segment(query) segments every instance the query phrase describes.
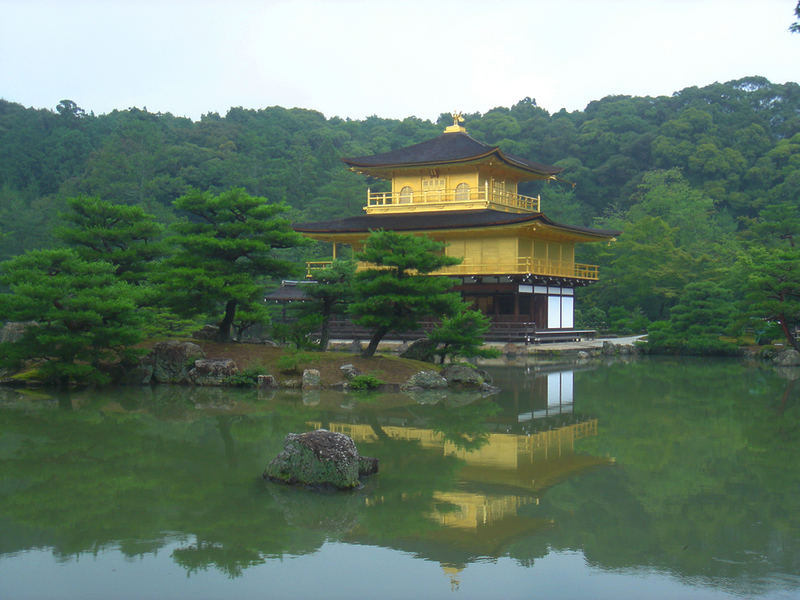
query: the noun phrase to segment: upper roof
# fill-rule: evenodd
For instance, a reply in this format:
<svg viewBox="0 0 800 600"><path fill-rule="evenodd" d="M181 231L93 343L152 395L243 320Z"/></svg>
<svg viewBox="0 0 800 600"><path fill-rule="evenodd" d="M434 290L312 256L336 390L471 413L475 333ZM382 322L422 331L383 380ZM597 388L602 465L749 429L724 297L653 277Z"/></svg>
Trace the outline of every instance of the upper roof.
<svg viewBox="0 0 800 600"><path fill-rule="evenodd" d="M563 170L558 167L534 162L505 153L496 146L492 146L476 140L464 132L446 132L435 138L410 146L375 155L341 159L354 170L372 174L390 168L411 167L421 167L469 162L478 160L494 158L511 168L531 174L536 178L551 178Z"/></svg>
<svg viewBox="0 0 800 600"><path fill-rule="evenodd" d="M292 225L295 231L308 234L334 235L368 233L369 231L381 229L395 231L422 231L485 228L530 224L537 222L555 229L601 239L614 238L622 232L614 230L602 230L556 223L541 213L513 213L488 209L478 210L446 211L431 213L404 213L354 216L332 221L315 222Z"/></svg>

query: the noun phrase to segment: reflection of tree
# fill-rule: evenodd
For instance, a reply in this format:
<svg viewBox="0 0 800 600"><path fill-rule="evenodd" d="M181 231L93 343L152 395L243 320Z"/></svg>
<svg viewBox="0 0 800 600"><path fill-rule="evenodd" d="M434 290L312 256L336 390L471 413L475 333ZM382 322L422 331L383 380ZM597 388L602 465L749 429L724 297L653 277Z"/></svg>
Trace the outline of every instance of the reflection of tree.
<svg viewBox="0 0 800 600"><path fill-rule="evenodd" d="M443 435L445 440L454 444L456 448L469 451L478 449L484 446L488 441L487 430L487 422L489 418L495 415L500 411L500 407L491 400L481 398L478 394L460 399L457 394L448 394L448 398L444 402L433 405L414 408L414 413L422 418L432 430Z"/></svg>
<svg viewBox="0 0 800 600"><path fill-rule="evenodd" d="M324 420L320 410L295 403L272 402L268 410L256 406L241 408L247 393L232 391L237 401L223 405L214 391L198 394L198 390L167 387L165 392L144 392L144 398L134 402L123 388L112 399L73 393L70 412L56 410L57 404L7 403L0 415L0 456L4 477L0 493L0 513L9 521L3 536L3 552L13 552L36 546L50 546L59 557L116 547L129 556L153 552L178 537L188 539L172 554L175 561L190 572L215 567L233 577L265 558L316 551L325 540L341 538L364 529L387 544L401 532L421 531L432 526L427 517L435 491L452 485L458 461L410 442L364 445L362 453L380 457L381 477L356 493L325 496L264 483L259 476L269 458L280 451L286 432L306 430L310 421ZM134 408L137 412L124 412L122 405ZM197 411L197 405L213 407Z"/></svg>
<svg viewBox="0 0 800 600"><path fill-rule="evenodd" d="M32 410L4 410L0 415L0 432L19 443L1 452L5 482L0 497L0 512L29 532L14 544L17 550L29 547L24 538L47 530L47 544L63 556L116 545L118 540L151 540L150 545L121 547L122 552L138 553L162 546L174 531L196 536L201 546L220 545L227 549L245 548L245 557L253 552L279 555L291 548L308 551L292 541L296 536L283 520L280 511L263 497L263 490L257 478L270 452L277 453L285 431L302 429L302 421L296 416L279 415L265 421L259 443L236 440L236 461L231 465L219 424L224 424L234 441L238 423L222 416L220 421L197 412L181 421L160 421L145 413L121 413L109 403L104 409L79 410L66 413L45 408Z"/></svg>
<svg viewBox="0 0 800 600"><path fill-rule="evenodd" d="M188 575L212 566L227 574L231 578L241 576L244 568L265 563L264 559L260 553L246 548L233 553L230 549L218 544L199 542L195 544L173 550L172 557L176 563L187 570Z"/></svg>

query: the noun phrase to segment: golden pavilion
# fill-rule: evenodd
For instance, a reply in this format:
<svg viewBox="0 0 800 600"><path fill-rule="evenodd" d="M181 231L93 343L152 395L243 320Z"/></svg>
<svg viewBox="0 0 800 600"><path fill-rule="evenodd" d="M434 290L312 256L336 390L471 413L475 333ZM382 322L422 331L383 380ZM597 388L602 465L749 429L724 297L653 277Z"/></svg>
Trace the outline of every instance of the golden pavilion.
<svg viewBox="0 0 800 600"><path fill-rule="evenodd" d="M494 327L510 334L506 339L514 339L522 324L528 337L559 333L569 337L580 337L574 327L574 293L577 288L598 280L598 267L575 262L575 248L578 243L612 241L621 232L602 230L556 223L543 213L540 198L521 195L518 190L519 183L537 180L555 180L562 169L520 158L472 138L461 124L464 118L454 113L454 123L436 138L414 145L375 155L342 159L354 172L391 182L391 191L368 191L363 214L331 221L296 224L293 229L313 239L331 242L335 260L338 244L350 245L355 252L360 251L370 231L381 229L429 236L447 244L446 254L462 258L461 264L440 269L435 275L452 277L463 298L491 318ZM326 262L309 263L309 277L313 277L313 269L325 266Z"/></svg>

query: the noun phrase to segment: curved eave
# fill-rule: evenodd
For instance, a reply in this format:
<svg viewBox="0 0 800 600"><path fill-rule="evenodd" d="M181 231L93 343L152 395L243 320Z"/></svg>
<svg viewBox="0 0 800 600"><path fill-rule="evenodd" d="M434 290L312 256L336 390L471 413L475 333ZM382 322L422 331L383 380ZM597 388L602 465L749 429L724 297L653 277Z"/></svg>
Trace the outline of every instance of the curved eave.
<svg viewBox="0 0 800 600"><path fill-rule="evenodd" d="M465 157L415 162L372 164L365 164L347 159L340 159L353 170L358 173L388 180L392 178L395 172L403 170L413 170L460 166L475 164L490 164L494 158L498 161L494 168L507 169L515 173L521 181L539 179L554 179L563 169L555 167L549 168L543 164L541 169L535 168L505 154L498 148L492 148L486 152Z"/></svg>
<svg viewBox="0 0 800 600"><path fill-rule="evenodd" d="M420 233L447 236L457 233L499 231L524 231L535 230L541 232L543 236L589 242L612 240L622 232L613 230L601 230L556 223L541 213L508 213L485 209L474 211L449 211L438 213L427 213L388 215L363 215L335 221L297 224L293 225L294 230L313 239L332 241L330 240L361 239L372 231L381 229L407 233Z"/></svg>

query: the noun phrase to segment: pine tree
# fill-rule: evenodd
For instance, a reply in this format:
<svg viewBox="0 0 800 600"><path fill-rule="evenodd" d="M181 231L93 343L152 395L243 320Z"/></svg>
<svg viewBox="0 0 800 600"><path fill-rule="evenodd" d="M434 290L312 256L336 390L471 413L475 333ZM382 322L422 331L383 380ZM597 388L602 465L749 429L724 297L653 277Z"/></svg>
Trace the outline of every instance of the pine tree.
<svg viewBox="0 0 800 600"><path fill-rule="evenodd" d="M351 305L350 311L356 323L373 329L373 335L362 356L373 356L381 339L391 331L401 332L417 329L420 320L425 317L439 318L454 314L462 303L458 293L451 292L452 282L449 278L427 275L443 267L460 263L460 259L444 255L444 244L426 237L387 231L376 231L367 238L363 252L357 254L356 258L373 266L356 274L354 286L355 301Z"/></svg>
<svg viewBox="0 0 800 600"><path fill-rule="evenodd" d="M81 258L88 261L102 260L114 264L116 274L128 282L138 284L143 283L154 262L163 257L166 251L164 244L160 240L164 227L155 221L155 217L147 213L139 206L116 204L94 197L81 197L67 199L68 211L59 215L63 224L55 230L56 237L73 247Z"/></svg>
<svg viewBox="0 0 800 600"><path fill-rule="evenodd" d="M490 327L490 319L480 311L470 310L464 307L452 316L443 318L441 322L427 337L439 346L435 352L439 356L440 362L444 363L447 356L468 358L475 357L490 358L500 356L498 349L484 348L484 338Z"/></svg>
<svg viewBox="0 0 800 600"><path fill-rule="evenodd" d="M336 314L343 314L353 299L353 283L356 267L355 261L336 260L327 268L314 271L313 276L316 283L303 286L308 298L297 310L301 317L314 316L319 321L320 333L319 351L326 351L329 339L329 325L331 317Z"/></svg>
<svg viewBox="0 0 800 600"><path fill-rule="evenodd" d="M194 191L179 198L173 203L176 208L189 216L186 220L174 224L172 241L177 250L158 277L169 302L179 313L185 315L222 314L218 323L220 340L228 341L238 306L252 307L263 301L263 282L267 279L285 277L297 271L297 265L277 256L274 250L302 245L306 240L291 229L289 221L279 215L287 210L284 204L271 204L264 198L251 196L239 187L215 196L209 192Z"/></svg>
<svg viewBox="0 0 800 600"><path fill-rule="evenodd" d="M141 338L141 320L128 284L116 278L113 265L100 261L87 262L70 249L32 251L0 264L0 282L8 287L10 291L0 295L0 312L7 320L27 322L22 337L17 342L1 344L0 353L6 363L20 366L23 361L39 361L38 372L45 380L64 386L70 383L106 383L110 377L101 369L104 363L131 362L137 354L132 348Z"/></svg>

